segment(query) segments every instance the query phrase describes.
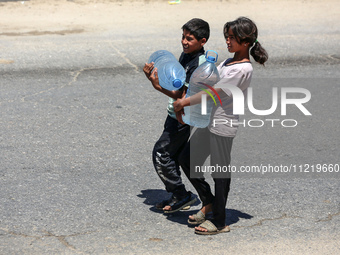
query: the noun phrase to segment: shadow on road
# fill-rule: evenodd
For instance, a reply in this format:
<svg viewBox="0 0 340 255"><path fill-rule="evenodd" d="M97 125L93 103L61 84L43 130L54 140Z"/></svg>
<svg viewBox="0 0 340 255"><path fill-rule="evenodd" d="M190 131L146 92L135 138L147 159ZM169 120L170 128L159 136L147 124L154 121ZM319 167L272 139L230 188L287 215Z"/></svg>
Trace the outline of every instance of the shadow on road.
<svg viewBox="0 0 340 255"><path fill-rule="evenodd" d="M162 213L161 211L156 209L155 204L170 197L170 195L167 191L159 189L146 189L148 190L143 190L137 196L141 198L145 198L143 203L147 205L151 205L150 211L157 213ZM226 225L231 225L237 223L241 219L249 219L253 218L253 216L235 209L226 209ZM193 210L183 211L183 210L175 213L169 214L165 214L168 220L184 225L188 225L187 220L189 216L197 212L199 210ZM200 204L199 198L193 206L196 206ZM208 215L207 217L208 219L213 215Z"/></svg>

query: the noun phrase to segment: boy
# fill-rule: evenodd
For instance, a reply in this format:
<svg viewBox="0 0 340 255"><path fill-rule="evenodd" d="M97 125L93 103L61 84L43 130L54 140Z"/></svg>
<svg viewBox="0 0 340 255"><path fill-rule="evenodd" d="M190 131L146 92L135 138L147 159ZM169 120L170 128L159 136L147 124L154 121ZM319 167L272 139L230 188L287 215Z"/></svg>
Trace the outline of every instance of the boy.
<svg viewBox="0 0 340 255"><path fill-rule="evenodd" d="M204 44L208 41L210 33L209 24L202 19L194 18L183 25L182 43L183 51L179 59L179 61L186 71L186 83L180 90L174 91L170 91L163 88L159 85L157 70L152 63L146 63L143 69L146 76L151 82L154 88L165 95L169 96L168 109L168 115L164 125L164 129L162 134L154 147L152 155L154 167L158 175L165 185L167 191L172 193L172 197L157 204L156 208L163 210L164 213L173 213L191 205L196 201L196 198L192 197L192 193L187 191L180 176L181 174L179 168L178 157L185 145L190 135L190 126L182 124L176 120L176 115L181 116L181 113L175 113L173 107L173 102L182 96L186 91L191 75L198 66L205 61L204 50Z"/></svg>

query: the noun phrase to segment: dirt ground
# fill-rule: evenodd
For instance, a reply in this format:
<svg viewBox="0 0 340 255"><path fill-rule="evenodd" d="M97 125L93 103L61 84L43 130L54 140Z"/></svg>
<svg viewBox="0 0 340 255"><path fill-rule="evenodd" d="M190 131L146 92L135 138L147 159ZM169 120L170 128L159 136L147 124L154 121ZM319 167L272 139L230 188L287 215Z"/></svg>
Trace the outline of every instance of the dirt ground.
<svg viewBox="0 0 340 255"><path fill-rule="evenodd" d="M286 28L290 26L299 27L310 27L324 25L329 29L337 27L339 23L340 3L336 0L302 0L292 1L266 0L193 1L184 0L179 4L170 5L166 0L148 1L84 0L58 0L54 1L44 0L16 1L0 1L0 35L7 36L55 34L61 35L75 33L99 31L104 31L110 29L132 29L136 27L147 27L151 25L157 27L168 27L174 24L183 24L190 15L207 19L212 26L218 26L222 27L221 20L230 20L241 16L250 16L263 30L274 26L278 33L281 28Z"/></svg>

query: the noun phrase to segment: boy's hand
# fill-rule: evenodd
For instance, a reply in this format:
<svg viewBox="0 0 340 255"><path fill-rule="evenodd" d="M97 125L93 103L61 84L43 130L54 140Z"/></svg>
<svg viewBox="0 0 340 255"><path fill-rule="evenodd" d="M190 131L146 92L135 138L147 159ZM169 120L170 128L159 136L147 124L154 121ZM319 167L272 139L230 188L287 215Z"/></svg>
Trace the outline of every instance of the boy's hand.
<svg viewBox="0 0 340 255"><path fill-rule="evenodd" d="M144 72L146 76L151 82L153 86L156 90L160 90L161 88L160 84L159 86L159 81L158 77L157 68L154 68L154 63L152 62L150 63L146 63L143 69Z"/></svg>
<svg viewBox="0 0 340 255"><path fill-rule="evenodd" d="M150 78L152 71L154 67L154 63L152 62L150 63L145 63L145 65L143 69L144 72L147 78L150 80Z"/></svg>
<svg viewBox="0 0 340 255"><path fill-rule="evenodd" d="M176 117L179 123L180 122L181 124L185 124L182 119L182 115L184 115L184 109L180 110L182 111L176 112L175 111Z"/></svg>
<svg viewBox="0 0 340 255"><path fill-rule="evenodd" d="M184 115L184 110L182 104L183 98L186 96L184 95L185 96L180 99L178 99L173 103L174 109L176 116L177 119L181 124L185 124L182 119L182 115Z"/></svg>

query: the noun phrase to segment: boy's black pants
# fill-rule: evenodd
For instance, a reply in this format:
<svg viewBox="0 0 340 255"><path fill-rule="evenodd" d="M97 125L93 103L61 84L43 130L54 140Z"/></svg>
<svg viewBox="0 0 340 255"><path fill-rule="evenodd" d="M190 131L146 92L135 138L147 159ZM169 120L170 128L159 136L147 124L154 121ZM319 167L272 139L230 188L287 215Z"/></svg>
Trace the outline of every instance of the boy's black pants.
<svg viewBox="0 0 340 255"><path fill-rule="evenodd" d="M173 193L178 199L182 199L187 193L184 185L182 182L180 170L179 168L178 157L187 142L190 135L190 126L181 124L177 120L173 118L168 115L164 125L164 129L162 134L159 139L156 143L153 150L152 156L155 169L160 178L165 185L167 191Z"/></svg>
<svg viewBox="0 0 340 255"><path fill-rule="evenodd" d="M184 172L196 190L204 206L212 203L213 211L213 219L212 221L216 227L224 227L226 218L225 209L229 192L231 179L230 178L230 173L221 173L223 174L212 173L215 186L215 195L212 194L210 186L205 180L203 173L198 175L195 171L197 166L201 167L210 154L210 166L228 167L230 165L231 157L231 152L233 137L224 137L213 134L206 128L202 129L197 129L183 150L179 158L180 164ZM193 173L196 175L193 178Z"/></svg>

